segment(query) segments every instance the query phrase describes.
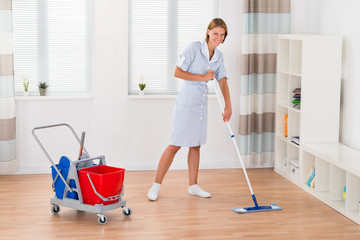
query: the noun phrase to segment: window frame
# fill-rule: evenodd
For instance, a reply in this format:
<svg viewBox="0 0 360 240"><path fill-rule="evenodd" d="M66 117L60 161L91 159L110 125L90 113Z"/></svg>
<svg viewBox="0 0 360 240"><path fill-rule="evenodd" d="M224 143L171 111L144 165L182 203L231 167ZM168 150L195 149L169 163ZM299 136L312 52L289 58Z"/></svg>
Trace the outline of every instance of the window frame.
<svg viewBox="0 0 360 240"><path fill-rule="evenodd" d="M179 34L179 10L178 3L182 0L167 0L168 4L170 1L173 8L167 7L168 10L167 15L168 16L167 23L172 25L168 25L168 30L171 29L172 31L167 32L168 37L167 40L168 45L167 51L169 56L169 51L176 54L167 57L167 68L163 71L167 73L168 77L165 85L169 86L164 91L150 92L146 91L147 96L160 96L171 98L171 96L176 96L181 86L181 81L173 76L177 61L179 56L186 46L181 48L182 50L179 49L178 32ZM127 92L128 96L132 99L136 99L138 98L133 96L138 95L139 90L135 87L136 81L136 77L134 77L131 69L132 59L132 52L131 48L132 40L132 22L131 24L132 16L132 4L133 0L128 0L128 34L129 38L128 53L128 87ZM212 9L213 7L213 15L209 17L209 21L204 25L204 29L203 33L205 38L205 31L208 23L213 17L218 17L219 13L219 0L208 0L209 2L213 2ZM210 88L209 94L214 94L214 90ZM169 17L175 18L175 20L169 20ZM197 39L199 42L203 38ZM187 44L191 44L190 40ZM140 96L143 98L145 96Z"/></svg>
<svg viewBox="0 0 360 240"><path fill-rule="evenodd" d="M71 80L68 84L61 85L61 88L55 88L51 84L46 94L47 98L60 99L87 99L92 98L93 93L92 62L92 15L93 11L92 6L92 0L85 0L83 11L85 18L81 18L84 20L84 34L82 34L85 44L84 51L80 52L86 57L81 58L83 67L82 72L85 76L83 81L79 82L83 86L76 90L67 90L71 88ZM39 96L39 91L37 85L40 81L44 82L51 83L49 72L50 65L49 60L50 55L49 52L49 44L47 25L50 20L44 16L50 14L47 5L47 1L37 1L33 3L37 10L35 14L36 22L34 26L36 39L36 54L32 56L36 59L36 69L33 71L36 72L36 77L30 77L29 92L30 96ZM21 50L15 50L16 44L14 43L13 59L14 65L14 88L15 96L19 100L23 100L26 98L22 98L24 92L23 87L23 74L28 74L25 70L21 70L21 66L16 70L16 52ZM14 4L21 4L22 0L13 0L12 3L13 14L12 19L14 22L14 11L16 11L16 6L14 9ZM13 35L16 35L16 31L13 31ZM27 45L19 45L20 48ZM74 57L80 56L78 55L71 55ZM59 66L66 67L66 65L61 65ZM72 74L70 70L68 74ZM41 20L46 19L46 22ZM24 56L19 57L24 59ZM75 71L79 73L82 71ZM68 43L67 41L64 45Z"/></svg>

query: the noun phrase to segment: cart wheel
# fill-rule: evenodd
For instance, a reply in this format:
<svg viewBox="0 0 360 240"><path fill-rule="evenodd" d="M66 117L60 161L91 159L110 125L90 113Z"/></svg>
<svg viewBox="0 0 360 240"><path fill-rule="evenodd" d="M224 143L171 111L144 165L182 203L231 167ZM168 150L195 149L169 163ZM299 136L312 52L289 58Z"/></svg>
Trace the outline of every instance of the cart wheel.
<svg viewBox="0 0 360 240"><path fill-rule="evenodd" d="M124 207L123 210L123 212L122 212L125 217L130 217L132 213L132 210L130 208Z"/></svg>
<svg viewBox="0 0 360 240"><path fill-rule="evenodd" d="M60 211L60 206L55 204L52 204L51 207L51 212L54 214L58 214Z"/></svg>
<svg viewBox="0 0 360 240"><path fill-rule="evenodd" d="M102 225L107 223L107 217L103 215L102 215L98 217L98 220L99 224L103 224Z"/></svg>

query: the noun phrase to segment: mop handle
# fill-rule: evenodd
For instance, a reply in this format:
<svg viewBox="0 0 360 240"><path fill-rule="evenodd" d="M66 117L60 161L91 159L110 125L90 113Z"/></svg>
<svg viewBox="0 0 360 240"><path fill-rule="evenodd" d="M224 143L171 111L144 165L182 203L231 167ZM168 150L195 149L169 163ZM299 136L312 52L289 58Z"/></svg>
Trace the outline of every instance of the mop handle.
<svg viewBox="0 0 360 240"><path fill-rule="evenodd" d="M82 132L81 137L80 146L80 150L78 160L81 160L83 149L85 137L85 132Z"/></svg>
<svg viewBox="0 0 360 240"><path fill-rule="evenodd" d="M255 198L250 182L244 165L243 162L238 146L236 142L235 137L232 130L229 122L227 122L227 126L229 130L230 134L231 137L233 142L238 156L244 173L246 179L252 196L255 204L257 206L256 198ZM211 81L214 87L219 104L221 109L222 113L224 113L224 107L221 100L218 89L217 88L214 82L214 79L211 80Z"/></svg>

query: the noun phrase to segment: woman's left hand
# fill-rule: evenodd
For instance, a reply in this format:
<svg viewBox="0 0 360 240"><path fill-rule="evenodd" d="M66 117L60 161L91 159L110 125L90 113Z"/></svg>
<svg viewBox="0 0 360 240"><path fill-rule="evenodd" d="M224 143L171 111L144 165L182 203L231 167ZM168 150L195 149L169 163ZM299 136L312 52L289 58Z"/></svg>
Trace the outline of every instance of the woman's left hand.
<svg viewBox="0 0 360 240"><path fill-rule="evenodd" d="M226 105L224 109L224 113L222 114L223 120L224 122L228 122L230 120L232 113L232 109L231 105Z"/></svg>

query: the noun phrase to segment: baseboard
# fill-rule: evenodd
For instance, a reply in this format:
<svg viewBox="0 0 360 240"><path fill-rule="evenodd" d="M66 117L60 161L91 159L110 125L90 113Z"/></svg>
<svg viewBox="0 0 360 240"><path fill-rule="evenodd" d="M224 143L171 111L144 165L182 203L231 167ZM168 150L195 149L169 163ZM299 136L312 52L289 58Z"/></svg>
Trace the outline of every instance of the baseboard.
<svg viewBox="0 0 360 240"><path fill-rule="evenodd" d="M18 159L15 159L11 161L1 162L0 163L0 175L4 175L13 174L17 171L18 167Z"/></svg>
<svg viewBox="0 0 360 240"><path fill-rule="evenodd" d="M146 163L140 163L126 162L121 164L116 164L108 163L109 166L124 168L128 171L153 171L157 169L157 162L151 163L152 164ZM200 169L225 169L240 168L242 167L239 161L221 161L217 162L212 162L200 163ZM21 167L11 174L50 174L51 172L50 165L45 167L37 167L25 168ZM170 170L185 170L188 168L186 162L175 162L171 165ZM246 166L246 168L273 168L273 166L263 166L259 167L255 166Z"/></svg>
<svg viewBox="0 0 360 240"><path fill-rule="evenodd" d="M15 175L26 174L44 174L51 173L51 169L49 165L48 167L44 167L36 168L32 167L30 168L25 168L19 167L16 172L12 173Z"/></svg>

